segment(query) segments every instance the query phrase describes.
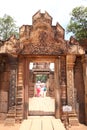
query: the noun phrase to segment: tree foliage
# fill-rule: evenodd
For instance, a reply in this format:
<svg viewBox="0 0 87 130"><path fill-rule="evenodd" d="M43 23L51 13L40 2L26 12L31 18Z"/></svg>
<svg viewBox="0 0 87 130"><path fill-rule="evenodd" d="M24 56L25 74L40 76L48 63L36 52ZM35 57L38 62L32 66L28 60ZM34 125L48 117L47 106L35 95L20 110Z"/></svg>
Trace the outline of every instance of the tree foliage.
<svg viewBox="0 0 87 130"><path fill-rule="evenodd" d="M18 37L18 28L15 23L14 19L10 16L5 14L1 19L0 17L0 39L2 40L6 40L12 35L16 35L14 36Z"/></svg>
<svg viewBox="0 0 87 130"><path fill-rule="evenodd" d="M87 7L79 6L81 7L77 7L72 10L71 17L69 24L67 26L67 30L68 34L70 32L72 32L77 40L83 39L87 38Z"/></svg>
<svg viewBox="0 0 87 130"><path fill-rule="evenodd" d="M45 74L41 75L37 75L36 77L36 81L38 81L45 82L46 84L47 79L47 75L43 75Z"/></svg>

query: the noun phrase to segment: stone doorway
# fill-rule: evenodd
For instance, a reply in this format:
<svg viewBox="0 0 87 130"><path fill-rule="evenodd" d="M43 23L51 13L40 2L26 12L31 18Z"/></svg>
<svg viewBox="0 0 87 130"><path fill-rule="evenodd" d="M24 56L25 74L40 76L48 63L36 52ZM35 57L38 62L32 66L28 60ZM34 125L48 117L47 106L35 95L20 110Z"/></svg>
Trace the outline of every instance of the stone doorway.
<svg viewBox="0 0 87 130"><path fill-rule="evenodd" d="M55 107L54 86L55 88L54 79L54 63L46 62L32 62L34 63L30 63L29 69L30 75L31 79L30 77L29 84L29 90L28 88L29 92L28 94L29 96L29 115L46 115L44 116L49 115L54 115L55 113Z"/></svg>
<svg viewBox="0 0 87 130"><path fill-rule="evenodd" d="M36 82L36 78L38 74L41 75L45 74L48 77L50 85L49 86L49 91L47 93L46 97L47 101L48 101L50 97L51 100L53 97L54 101L55 102L51 104L53 105L54 104L55 110L54 109L54 114L56 118L61 118L61 102L60 95L59 78L59 62L60 64L58 57L54 56L36 56L34 57L26 57L25 61L24 70L25 74L24 81L24 118L27 118L29 114L30 115L31 115L29 107L30 108L32 106L29 99L34 99L32 98L37 99L35 98L41 99L37 97L35 97L35 91L34 87ZM46 101L45 105L46 107L47 103ZM38 115L40 110L38 110L38 114L36 115ZM35 103L34 106L36 109ZM52 102L50 101L48 102L50 103ZM44 115L47 113L43 114L45 113L42 114ZM42 67L45 66L45 68ZM49 66L48 68L46 67ZM54 69L53 67L54 65ZM43 101L39 101L41 102ZM38 103L40 104L42 103ZM48 100L47 98L48 97Z"/></svg>

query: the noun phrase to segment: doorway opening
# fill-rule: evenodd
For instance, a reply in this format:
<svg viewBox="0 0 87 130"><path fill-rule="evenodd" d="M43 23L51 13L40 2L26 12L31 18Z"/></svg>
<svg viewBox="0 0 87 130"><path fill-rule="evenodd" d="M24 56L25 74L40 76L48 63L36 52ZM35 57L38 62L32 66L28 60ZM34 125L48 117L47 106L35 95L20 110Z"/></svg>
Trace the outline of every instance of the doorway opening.
<svg viewBox="0 0 87 130"><path fill-rule="evenodd" d="M34 95L37 97L46 97L47 96L46 92L47 94L48 86L47 85L48 75L44 74L37 74L36 76L35 89L34 87L35 91Z"/></svg>
<svg viewBox="0 0 87 130"><path fill-rule="evenodd" d="M54 63L46 62L30 62L29 69L29 93L29 97L33 97L36 96L34 97L38 96L39 97L43 95L47 96L54 97L53 91L54 89ZM34 94L32 96L30 93ZM31 90L32 90L32 92L30 92ZM32 89L31 88L32 86Z"/></svg>
<svg viewBox="0 0 87 130"><path fill-rule="evenodd" d="M55 113L55 102L54 85L55 85L54 80L54 63L46 62L31 62L29 66L29 115L54 115Z"/></svg>

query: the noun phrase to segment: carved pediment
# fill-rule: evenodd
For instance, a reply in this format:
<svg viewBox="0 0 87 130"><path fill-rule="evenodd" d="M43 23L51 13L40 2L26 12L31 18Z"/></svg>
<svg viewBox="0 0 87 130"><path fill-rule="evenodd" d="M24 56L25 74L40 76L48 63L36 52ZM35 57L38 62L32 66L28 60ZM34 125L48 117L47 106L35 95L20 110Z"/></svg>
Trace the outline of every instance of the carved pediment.
<svg viewBox="0 0 87 130"><path fill-rule="evenodd" d="M51 43L46 43L42 37L41 35L40 40L41 41L36 44L30 43L24 46L22 53L23 54L36 54L39 55L37 54L41 55L39 54L43 55L41 54L46 55L49 54L47 55L52 55L65 54L67 52L66 49L66 44L65 43L61 44L62 43L52 42L53 43L49 42Z"/></svg>
<svg viewBox="0 0 87 130"><path fill-rule="evenodd" d="M19 35L19 39L17 39L13 36L12 36L7 40L2 43L4 44L0 46L0 53L7 53L13 55L24 54L41 55L52 55L69 54L83 54L85 53L82 47L81 47L76 39L72 37L70 38L70 42L69 40L67 44L65 40L64 39L64 33L65 31L59 23L56 24L56 26L52 26L52 17L46 12L41 14L39 10L32 18L33 20L32 25L23 25L20 29Z"/></svg>
<svg viewBox="0 0 87 130"><path fill-rule="evenodd" d="M15 36L11 36L8 40L6 40L2 46L0 48L0 53L7 53L12 55L16 55L20 52L21 48L20 45L19 40L16 39Z"/></svg>

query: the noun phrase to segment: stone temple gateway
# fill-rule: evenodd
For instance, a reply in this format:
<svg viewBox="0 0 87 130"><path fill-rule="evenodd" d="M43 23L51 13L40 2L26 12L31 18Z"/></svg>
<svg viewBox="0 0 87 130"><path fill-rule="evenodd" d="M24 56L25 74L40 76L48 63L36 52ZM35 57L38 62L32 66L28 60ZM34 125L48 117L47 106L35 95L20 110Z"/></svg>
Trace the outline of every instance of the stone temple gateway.
<svg viewBox="0 0 87 130"><path fill-rule="evenodd" d="M39 10L37 13L33 15L32 20L32 25L24 25L20 27L19 32L19 39L16 39L15 36L11 36L8 40L4 41L0 41L0 97L0 120L5 120L14 119L14 121L20 121L24 119L27 119L29 115L33 115L32 114L29 110L29 104L30 106L29 98L31 98L35 97L35 83L38 76L45 75L46 79L46 83L48 83L47 94L46 92L46 97L50 97L54 99L55 101L55 110L52 114L57 118L63 119L64 117L63 106L68 105L72 107L72 111L69 114L69 120L79 121L79 122L87 124L87 57L85 53L85 51L80 45L77 40L72 37L67 42L64 38L65 31L62 26L58 23L56 25L52 25L52 18L47 12L43 13L42 14ZM51 64L55 65L54 66L53 70L49 69ZM41 115L46 115L48 114L42 112ZM32 69L30 65L31 65L32 63ZM37 114L38 116L38 111Z"/></svg>

